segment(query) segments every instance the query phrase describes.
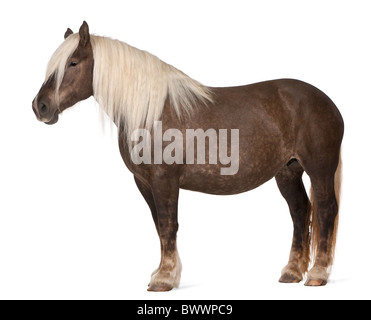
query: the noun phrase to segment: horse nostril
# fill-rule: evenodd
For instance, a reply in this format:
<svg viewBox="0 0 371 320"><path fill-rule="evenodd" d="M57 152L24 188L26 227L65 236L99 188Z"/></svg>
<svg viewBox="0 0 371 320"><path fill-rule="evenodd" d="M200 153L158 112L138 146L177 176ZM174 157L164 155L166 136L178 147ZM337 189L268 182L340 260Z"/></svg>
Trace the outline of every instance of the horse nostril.
<svg viewBox="0 0 371 320"><path fill-rule="evenodd" d="M48 110L47 106L43 103L41 103L40 106L40 112L41 114L45 114Z"/></svg>

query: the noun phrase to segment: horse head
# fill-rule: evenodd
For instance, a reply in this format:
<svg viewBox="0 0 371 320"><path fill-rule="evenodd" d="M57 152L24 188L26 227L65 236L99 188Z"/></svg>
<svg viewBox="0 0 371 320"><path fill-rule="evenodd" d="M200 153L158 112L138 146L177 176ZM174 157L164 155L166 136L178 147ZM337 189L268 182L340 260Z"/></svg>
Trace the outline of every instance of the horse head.
<svg viewBox="0 0 371 320"><path fill-rule="evenodd" d="M39 92L31 104L38 120L48 124L55 124L58 120L59 114L65 110L78 102L86 99L93 95L93 74L94 62L92 46L90 40L89 29L88 24L84 21L80 29L78 34L73 34L72 30L68 28L64 36L65 40L60 47L56 50L49 63L47 70L46 78Z"/></svg>

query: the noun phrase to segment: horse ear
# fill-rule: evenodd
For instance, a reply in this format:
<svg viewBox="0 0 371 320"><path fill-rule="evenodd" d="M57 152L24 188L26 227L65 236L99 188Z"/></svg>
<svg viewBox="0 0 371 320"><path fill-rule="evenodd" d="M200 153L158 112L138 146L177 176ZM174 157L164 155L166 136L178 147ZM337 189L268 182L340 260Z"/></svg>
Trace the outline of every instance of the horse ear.
<svg viewBox="0 0 371 320"><path fill-rule="evenodd" d="M80 41L79 44L84 47L89 43L90 40L89 27L85 20L80 28L79 33L80 37Z"/></svg>
<svg viewBox="0 0 371 320"><path fill-rule="evenodd" d="M73 35L73 31L69 28L68 28L64 35L64 39L67 39L72 33Z"/></svg>

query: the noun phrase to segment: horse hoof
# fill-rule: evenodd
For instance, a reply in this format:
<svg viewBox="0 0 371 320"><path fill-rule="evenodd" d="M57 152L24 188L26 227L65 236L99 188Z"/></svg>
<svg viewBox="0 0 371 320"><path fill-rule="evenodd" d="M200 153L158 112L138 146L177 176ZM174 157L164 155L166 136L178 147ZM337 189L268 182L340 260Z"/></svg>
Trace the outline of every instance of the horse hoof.
<svg viewBox="0 0 371 320"><path fill-rule="evenodd" d="M147 291L154 292L165 292L169 291L173 289L173 287L167 284L161 283L157 284L150 284L147 290Z"/></svg>
<svg viewBox="0 0 371 320"><path fill-rule="evenodd" d="M318 279L308 279L305 284L305 286L314 286L312 287L317 286L317 287L320 286L324 286L328 283L327 282L326 280Z"/></svg>
<svg viewBox="0 0 371 320"><path fill-rule="evenodd" d="M279 280L280 283L298 283L302 280L298 278L297 277L290 274L283 274Z"/></svg>

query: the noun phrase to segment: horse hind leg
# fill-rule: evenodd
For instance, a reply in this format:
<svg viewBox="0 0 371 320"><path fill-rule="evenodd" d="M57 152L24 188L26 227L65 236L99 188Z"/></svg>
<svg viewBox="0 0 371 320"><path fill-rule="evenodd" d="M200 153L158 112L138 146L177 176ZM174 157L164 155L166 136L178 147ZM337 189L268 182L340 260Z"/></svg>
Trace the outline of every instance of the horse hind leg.
<svg viewBox="0 0 371 320"><path fill-rule="evenodd" d="M293 222L294 229L292 245L288 265L282 270L282 274L279 281L283 283L297 283L303 280L303 276L307 271L309 263L310 243L309 229L310 219L310 204L302 179L303 169L297 160L293 160L287 165L279 171L275 178L280 191L287 202Z"/></svg>
<svg viewBox="0 0 371 320"><path fill-rule="evenodd" d="M311 180L313 197L312 202L313 207L312 214L313 214L311 226L311 240L312 244L311 248L314 259L314 263L312 268L308 273L305 285L310 286L319 286L326 285L330 274L330 270L333 262L334 252L336 242L338 218L338 206L340 194L341 178L341 159L339 151L327 157L326 161L321 161L309 157L302 162L303 167L308 174Z"/></svg>
<svg viewBox="0 0 371 320"><path fill-rule="evenodd" d="M314 198L312 201L315 202L314 214L312 224L312 253L315 258L313 267L308 273L305 285L310 286L319 286L326 285L330 274L330 270L333 262L334 252L336 242L338 218L338 195L336 191L335 175L329 175L321 178L312 178L312 190Z"/></svg>

